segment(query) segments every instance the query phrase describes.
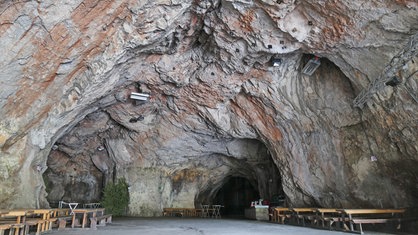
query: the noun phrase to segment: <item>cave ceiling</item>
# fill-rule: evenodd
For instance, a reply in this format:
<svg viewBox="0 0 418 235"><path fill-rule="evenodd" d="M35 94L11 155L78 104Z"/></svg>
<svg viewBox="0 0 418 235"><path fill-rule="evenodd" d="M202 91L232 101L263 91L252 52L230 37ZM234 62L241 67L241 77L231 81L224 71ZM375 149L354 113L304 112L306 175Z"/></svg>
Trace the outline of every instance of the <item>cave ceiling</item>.
<svg viewBox="0 0 418 235"><path fill-rule="evenodd" d="M418 3L414 1L332 1L260 0L256 1L204 0L190 1L165 0L149 1L100 1L96 0L46 1L1 1L0 6L0 85L0 202L7 207L42 207L58 200L96 201L100 199L102 187L117 178L126 178L130 186L130 214L135 215L157 215L162 207L179 206L188 207L213 198L229 177L245 177L266 198L282 192L292 206L411 206L417 203L418 181L417 107L418 67ZM302 73L309 60L320 61L320 67L310 76ZM132 92L150 94L146 101L133 100L130 96ZM71 185L78 185L79 191L70 190ZM154 203L144 203L150 198L155 198Z"/></svg>

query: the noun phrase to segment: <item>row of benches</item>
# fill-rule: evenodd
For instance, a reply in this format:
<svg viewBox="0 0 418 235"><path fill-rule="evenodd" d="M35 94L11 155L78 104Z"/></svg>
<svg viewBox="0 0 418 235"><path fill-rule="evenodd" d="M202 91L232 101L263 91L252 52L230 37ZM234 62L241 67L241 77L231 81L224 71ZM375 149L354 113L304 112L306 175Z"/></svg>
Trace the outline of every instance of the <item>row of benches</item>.
<svg viewBox="0 0 418 235"><path fill-rule="evenodd" d="M44 232L51 230L54 225L60 230L65 229L68 223L73 228L79 223L76 214L70 214L70 209L18 209L14 210L0 210L0 235L2 235L8 230L8 234L21 235L29 234L30 229L32 228L36 229L35 235L38 235ZM112 215L110 214L106 215L103 213L97 216L94 212L94 216L90 216L90 228L95 230L97 225L104 225L112 222ZM87 217L88 211L84 211L82 226L84 229L84 224Z"/></svg>
<svg viewBox="0 0 418 235"><path fill-rule="evenodd" d="M362 224L379 224L391 222L395 222L397 225L397 229L400 229L401 218L405 211L405 209L345 209L323 208L286 208L278 207L272 209L271 220L282 224L291 223L305 226L306 225L331 229L344 230L363 234L363 228Z"/></svg>
<svg viewBox="0 0 418 235"><path fill-rule="evenodd" d="M163 208L162 216L167 216L187 217L191 217L216 218L221 218L220 209L223 206L219 205L211 205L213 206L206 205L202 205L202 208Z"/></svg>
<svg viewBox="0 0 418 235"><path fill-rule="evenodd" d="M163 216L168 216L185 217L200 217L202 214L202 209L188 208L163 208L163 213L162 211Z"/></svg>

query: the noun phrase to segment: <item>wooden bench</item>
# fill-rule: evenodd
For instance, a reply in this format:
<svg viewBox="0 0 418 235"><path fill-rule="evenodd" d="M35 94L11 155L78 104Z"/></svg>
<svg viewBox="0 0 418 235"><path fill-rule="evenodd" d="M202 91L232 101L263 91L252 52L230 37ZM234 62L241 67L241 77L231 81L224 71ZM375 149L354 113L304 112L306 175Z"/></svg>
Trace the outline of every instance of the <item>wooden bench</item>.
<svg viewBox="0 0 418 235"><path fill-rule="evenodd" d="M19 230L23 229L25 225L26 224L20 223L11 223L7 222L3 223L3 221L0 221L0 235L4 235L5 231L8 230L9 230L9 233L7 234L19 234Z"/></svg>
<svg viewBox="0 0 418 235"><path fill-rule="evenodd" d="M93 229L97 229L98 224L97 224L99 221L99 226L104 226L108 223L112 223L112 214L107 214L103 215L94 217L90 217L90 228Z"/></svg>
<svg viewBox="0 0 418 235"><path fill-rule="evenodd" d="M398 223L397 229L400 229L401 216L405 211L405 209L344 209L340 210L343 214L343 220L345 215L348 216L349 225L350 227L349 229L351 232L359 232L363 234L362 224L377 224L386 223L392 221L394 221ZM359 230L357 231L354 229L354 225L359 225Z"/></svg>
<svg viewBox="0 0 418 235"><path fill-rule="evenodd" d="M32 226L36 226L36 235L40 235L40 233L46 231L45 227L44 229L45 224L49 222L48 220L45 220L41 218L27 218L25 222L25 233L29 233L31 225Z"/></svg>
<svg viewBox="0 0 418 235"><path fill-rule="evenodd" d="M72 221L73 217L72 215L65 215L61 216L58 216L51 219L55 219L54 223L56 221L58 226L58 230L64 230L66 227L67 223Z"/></svg>

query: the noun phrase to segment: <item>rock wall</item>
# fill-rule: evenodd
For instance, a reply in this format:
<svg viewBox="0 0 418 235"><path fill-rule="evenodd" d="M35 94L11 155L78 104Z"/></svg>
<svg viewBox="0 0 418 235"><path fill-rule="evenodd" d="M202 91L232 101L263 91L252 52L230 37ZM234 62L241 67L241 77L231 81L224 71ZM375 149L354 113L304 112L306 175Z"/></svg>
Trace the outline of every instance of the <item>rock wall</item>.
<svg viewBox="0 0 418 235"><path fill-rule="evenodd" d="M0 5L0 44L7 45L0 59L0 149L0 200L2 207L44 207L58 200L94 201L99 199L103 186L117 178L125 177L130 185L130 214L152 216L168 206L189 206L213 199L228 176L242 176L257 186L261 197L269 197L283 190L291 206L369 207L400 207L416 205L418 156L417 133L417 56L415 51L418 20L418 4L414 1L302 1L215 1L115 1L74 1L3 1ZM406 62L396 71L401 83L394 87L386 86L379 90L363 108L353 108L353 99L376 78L388 76L384 72L403 57ZM321 67L311 76L301 74L302 68L315 55L320 57ZM129 93L138 91L152 94L149 102L139 103L129 99ZM281 60L279 66L272 66L273 57Z"/></svg>

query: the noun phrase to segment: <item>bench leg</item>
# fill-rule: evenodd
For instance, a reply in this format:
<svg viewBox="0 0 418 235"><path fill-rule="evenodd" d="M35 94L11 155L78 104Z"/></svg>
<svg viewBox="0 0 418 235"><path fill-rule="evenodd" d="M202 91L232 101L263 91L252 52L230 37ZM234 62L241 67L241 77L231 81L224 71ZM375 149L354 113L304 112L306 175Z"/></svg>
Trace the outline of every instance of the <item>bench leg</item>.
<svg viewBox="0 0 418 235"><path fill-rule="evenodd" d="M19 233L23 235L22 230L23 232L23 228L22 228L19 226L11 226L8 233L5 234L14 235L19 235ZM0 230L0 234L2 234L1 232Z"/></svg>
<svg viewBox="0 0 418 235"><path fill-rule="evenodd" d="M90 228L96 230L97 228L97 222L96 218L92 218L94 217L90 218Z"/></svg>
<svg viewBox="0 0 418 235"><path fill-rule="evenodd" d="M112 216L110 216L106 219L106 223L112 223Z"/></svg>
<svg viewBox="0 0 418 235"><path fill-rule="evenodd" d="M39 223L38 222L36 235L40 235L42 230L42 225L43 224Z"/></svg>
<svg viewBox="0 0 418 235"><path fill-rule="evenodd" d="M332 225L334 222L335 221L331 220L329 222L329 230L332 230Z"/></svg>
<svg viewBox="0 0 418 235"><path fill-rule="evenodd" d="M62 219L58 221L58 230L64 230L66 226L66 220L64 219Z"/></svg>
<svg viewBox="0 0 418 235"><path fill-rule="evenodd" d="M352 222L350 220L350 231L354 231L354 226Z"/></svg>
<svg viewBox="0 0 418 235"><path fill-rule="evenodd" d="M104 218L100 220L99 225L104 226L106 225L106 218Z"/></svg>
<svg viewBox="0 0 418 235"><path fill-rule="evenodd" d="M25 225L24 232L25 230L24 234L26 235L29 234L29 225Z"/></svg>

